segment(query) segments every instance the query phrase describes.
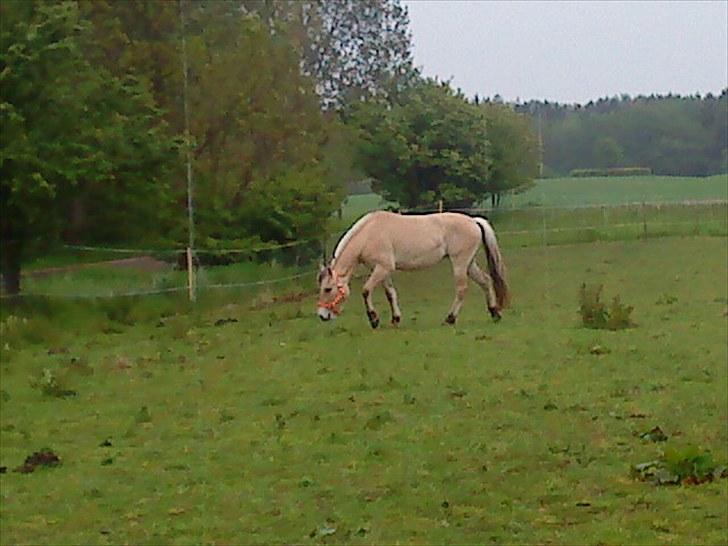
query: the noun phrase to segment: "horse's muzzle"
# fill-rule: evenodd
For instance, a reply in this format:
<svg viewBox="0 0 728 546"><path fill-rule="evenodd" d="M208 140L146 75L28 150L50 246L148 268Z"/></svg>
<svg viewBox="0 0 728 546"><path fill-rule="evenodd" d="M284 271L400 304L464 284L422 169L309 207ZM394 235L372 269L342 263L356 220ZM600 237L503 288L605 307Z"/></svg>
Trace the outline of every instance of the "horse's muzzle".
<svg viewBox="0 0 728 546"><path fill-rule="evenodd" d="M329 309L323 308L319 308L317 312L319 318L323 321L328 321L333 319L337 316Z"/></svg>

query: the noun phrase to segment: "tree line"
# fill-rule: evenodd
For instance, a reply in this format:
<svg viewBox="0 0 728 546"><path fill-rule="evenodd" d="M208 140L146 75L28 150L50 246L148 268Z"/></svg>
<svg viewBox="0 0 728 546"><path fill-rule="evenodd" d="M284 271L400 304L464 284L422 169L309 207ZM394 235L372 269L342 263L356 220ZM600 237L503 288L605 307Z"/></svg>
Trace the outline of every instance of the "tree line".
<svg viewBox="0 0 728 546"><path fill-rule="evenodd" d="M548 176L565 176L575 169L602 169L624 167L646 167L656 174L691 176L703 176L728 172L728 87L718 95L711 94L690 96L658 95L632 97L625 95L592 101L584 105L568 105L544 101L532 101L515 104L516 111L530 115L537 132L540 126L543 145L544 174Z"/></svg>
<svg viewBox="0 0 728 546"><path fill-rule="evenodd" d="M513 186L529 184L535 173L535 146L525 118L506 105L476 105L444 82L423 78L413 65L407 11L398 0L237 0L117 1L109 0L7 0L0 3L0 194L2 205L0 225L1 262L5 292L19 293L22 262L60 242L96 244L158 244L182 248L187 240L187 193L185 157L191 157L196 240L199 247L249 246L322 236L352 181L373 177L376 190L406 206L428 205L439 199L455 206L470 203Z"/></svg>

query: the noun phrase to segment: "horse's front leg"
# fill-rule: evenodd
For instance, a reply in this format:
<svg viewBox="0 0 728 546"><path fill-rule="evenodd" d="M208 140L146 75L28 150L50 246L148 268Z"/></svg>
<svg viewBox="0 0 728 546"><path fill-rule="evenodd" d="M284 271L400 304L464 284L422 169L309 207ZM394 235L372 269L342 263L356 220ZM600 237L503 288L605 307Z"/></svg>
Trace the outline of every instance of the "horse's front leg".
<svg viewBox="0 0 728 546"><path fill-rule="evenodd" d="M372 293L377 286L386 280L390 273L390 271L380 265L377 265L364 285L362 294L364 301L368 318L372 327L373 328L377 328L380 322L378 314L373 306L372 299Z"/></svg>

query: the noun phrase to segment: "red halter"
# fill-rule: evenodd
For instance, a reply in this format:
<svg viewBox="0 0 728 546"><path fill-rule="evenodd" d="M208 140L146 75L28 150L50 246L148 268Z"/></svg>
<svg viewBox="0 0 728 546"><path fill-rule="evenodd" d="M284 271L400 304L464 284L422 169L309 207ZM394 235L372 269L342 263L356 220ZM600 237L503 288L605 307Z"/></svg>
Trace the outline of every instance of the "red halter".
<svg viewBox="0 0 728 546"><path fill-rule="evenodd" d="M318 307L330 310L333 314L337 315L340 313L340 309L337 308L347 297L343 284L339 284L337 278L338 276L332 268L331 272L333 277L337 282L337 294L335 298L330 302L318 301Z"/></svg>

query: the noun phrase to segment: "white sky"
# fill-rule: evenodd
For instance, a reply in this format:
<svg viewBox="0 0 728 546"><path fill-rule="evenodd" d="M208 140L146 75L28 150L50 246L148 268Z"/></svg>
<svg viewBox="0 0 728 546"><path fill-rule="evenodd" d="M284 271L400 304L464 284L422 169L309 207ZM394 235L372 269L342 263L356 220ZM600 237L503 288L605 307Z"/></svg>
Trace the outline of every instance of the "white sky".
<svg viewBox="0 0 728 546"><path fill-rule="evenodd" d="M413 40L415 64L423 69L424 74L452 80L453 87L459 87L468 95L492 96L499 93L507 101L537 99L573 103L626 93L632 95L671 92L682 95L711 92L717 94L728 85L728 0L698 1L594 1L468 1L402 0L408 9Z"/></svg>

